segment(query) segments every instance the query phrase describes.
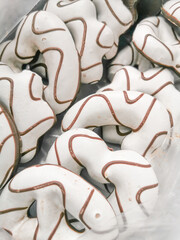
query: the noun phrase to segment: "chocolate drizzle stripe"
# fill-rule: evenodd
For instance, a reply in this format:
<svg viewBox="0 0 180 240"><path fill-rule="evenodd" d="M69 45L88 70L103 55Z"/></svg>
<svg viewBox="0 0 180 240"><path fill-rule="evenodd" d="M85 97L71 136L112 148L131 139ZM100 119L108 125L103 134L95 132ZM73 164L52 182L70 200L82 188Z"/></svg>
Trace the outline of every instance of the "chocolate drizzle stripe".
<svg viewBox="0 0 180 240"><path fill-rule="evenodd" d="M179 19L178 19L174 16L172 16L174 15L169 13L164 9L162 7L162 12L166 19L167 18L171 23L172 21L175 25L180 26L180 22Z"/></svg>
<svg viewBox="0 0 180 240"><path fill-rule="evenodd" d="M109 0L105 0L105 2L110 11L115 18L121 25L126 26L127 26L133 22L131 21L127 23L122 22L116 14L112 8L109 2Z"/></svg>
<svg viewBox="0 0 180 240"><path fill-rule="evenodd" d="M45 72L45 78L48 78L47 68L46 64L42 63L38 63L36 64L35 64L31 66L31 70L33 70L40 67L44 68Z"/></svg>
<svg viewBox="0 0 180 240"><path fill-rule="evenodd" d="M94 193L95 190L94 189L92 190L91 191L87 199L81 209L79 213L79 218L84 225L89 229L91 229L90 226L88 226L86 222L85 222L83 218L84 216L84 214L92 197Z"/></svg>
<svg viewBox="0 0 180 240"><path fill-rule="evenodd" d="M1 61L4 53L7 47L10 43L12 41L9 41L4 47L1 53L0 57L0 61ZM0 64L3 65L7 65L5 64Z"/></svg>
<svg viewBox="0 0 180 240"><path fill-rule="evenodd" d="M142 203L140 198L142 193L147 190L155 188L159 185L157 184L159 183L147 186L144 187L139 190L136 195L136 200L138 204L141 204Z"/></svg>
<svg viewBox="0 0 180 240"><path fill-rule="evenodd" d="M167 135L169 133L166 131L161 131L163 132L156 133L154 137L152 139L148 146L144 152L142 156L145 157L148 151L151 147L155 141L158 137L163 135Z"/></svg>
<svg viewBox="0 0 180 240"><path fill-rule="evenodd" d="M100 41L100 37L102 33L103 32L105 27L106 27L106 23L103 23L103 26L99 32L97 36L96 41L97 45L98 45L102 48L108 48L106 49L113 47L111 46L106 46L101 44Z"/></svg>
<svg viewBox="0 0 180 240"><path fill-rule="evenodd" d="M111 88L107 88L105 89L101 92L112 91L114 90Z"/></svg>
<svg viewBox="0 0 180 240"><path fill-rule="evenodd" d="M160 23L160 20L157 16L157 23L155 24L156 23L149 21L151 20L144 20L143 23L146 22L147 22L155 26L156 27L158 27Z"/></svg>
<svg viewBox="0 0 180 240"><path fill-rule="evenodd" d="M165 69L163 68L162 68L159 70L154 74L149 77L145 77L144 73L142 71L141 74L141 78L146 81L150 80L157 76L159 74Z"/></svg>
<svg viewBox="0 0 180 240"><path fill-rule="evenodd" d="M179 9L180 9L180 6L175 9L174 10L171 15L175 15L173 14Z"/></svg>
<svg viewBox="0 0 180 240"><path fill-rule="evenodd" d="M130 90L130 79L129 74L126 68L122 68L118 71L121 72L119 71L124 71L126 76L127 86L127 90Z"/></svg>
<svg viewBox="0 0 180 240"><path fill-rule="evenodd" d="M12 137L15 137L15 134L11 133L13 134L10 134L4 138L2 142L0 144L0 153L2 149L2 148L7 141Z"/></svg>
<svg viewBox="0 0 180 240"><path fill-rule="evenodd" d="M144 43L142 47L142 51L143 51L146 45L148 37L149 38L150 37L154 38L154 39L162 44L168 51L170 54L172 62L174 59L173 53L171 51L166 45L167 44L164 44L161 40L150 34L147 34L144 39Z"/></svg>
<svg viewBox="0 0 180 240"><path fill-rule="evenodd" d="M12 107L13 103L14 89L14 83L13 79L6 77L2 77L1 76L0 81L6 80L9 81L10 85L10 93L9 106L11 115L13 116L13 111Z"/></svg>
<svg viewBox="0 0 180 240"><path fill-rule="evenodd" d="M63 217L64 217L64 213L62 212L60 215L60 216L57 223L54 228L50 235L49 234L48 240L51 240L56 232L60 224Z"/></svg>
<svg viewBox="0 0 180 240"><path fill-rule="evenodd" d="M173 85L173 83L169 81L170 82L168 82L164 84L160 87L154 92L151 94L153 96L157 94L158 93L167 86L169 85Z"/></svg>
<svg viewBox="0 0 180 240"><path fill-rule="evenodd" d="M23 152L21 152L21 156L23 156L27 154L32 151L36 150L37 147L32 147L34 148L31 148Z"/></svg>
<svg viewBox="0 0 180 240"><path fill-rule="evenodd" d="M29 85L29 93L30 97L32 100L37 101L41 100L41 98L36 98L38 97L33 96L32 90L32 86L35 75L34 73L33 73L30 80Z"/></svg>
<svg viewBox="0 0 180 240"><path fill-rule="evenodd" d="M179 1L175 3L168 9L170 9L176 5L176 4L180 4L180 1Z"/></svg>
<svg viewBox="0 0 180 240"><path fill-rule="evenodd" d="M42 31L37 31L35 27L36 18L39 13L41 13L41 11L39 11L35 13L33 17L32 24L32 28L31 26L32 31L35 35L39 35L44 34L51 32L58 31L67 31L63 28L54 28Z"/></svg>
<svg viewBox="0 0 180 240"><path fill-rule="evenodd" d="M57 149L57 143L58 137L55 141L54 146L56 157L58 165L61 166L61 163L59 153Z"/></svg>
<svg viewBox="0 0 180 240"><path fill-rule="evenodd" d="M131 129L126 132L121 132L119 126L116 125L116 133L120 136L126 136L132 132L132 130Z"/></svg>
<svg viewBox="0 0 180 240"><path fill-rule="evenodd" d="M57 5L59 8L65 7L69 5L74 4L74 3L80 1L78 0L73 0L73 2L64 4L64 5L61 5L62 1L63 3L65 2L61 0L61 1L58 2Z"/></svg>
<svg viewBox="0 0 180 240"><path fill-rule="evenodd" d="M27 207L20 207L22 208L18 207L20 208L13 208L2 210L0 210L0 214L3 215L1 214L6 214L10 212L19 211L26 210L29 208Z"/></svg>
<svg viewBox="0 0 180 240"><path fill-rule="evenodd" d="M18 189L12 188L11 186L13 179L12 179L9 184L8 187L10 192L17 193L22 193L32 191L38 190L46 187L52 186L56 186L61 190L63 197L63 205L65 209L66 206L66 192L64 187L63 184L57 181L52 181L37 185L33 186L33 187Z"/></svg>
<svg viewBox="0 0 180 240"><path fill-rule="evenodd" d="M3 228L4 230L12 236L13 235L11 231L5 228Z"/></svg>
<svg viewBox="0 0 180 240"><path fill-rule="evenodd" d="M171 112L167 110L167 111L169 115L171 128L175 125L174 124L173 118Z"/></svg>
<svg viewBox="0 0 180 240"><path fill-rule="evenodd" d="M81 105L78 111L75 116L70 125L66 128L63 127L63 122L62 125L62 129L64 132L67 131L72 128L75 123L77 120L82 111L85 106L89 101L90 100L93 98L99 97L103 99L104 99L107 104L112 115L115 121L119 124L124 126L118 119L110 102L108 98L104 95L100 94L95 94L97 95L93 95L87 98Z"/></svg>
<svg viewBox="0 0 180 240"><path fill-rule="evenodd" d="M84 19L80 17L78 18L73 18L65 22L67 24L73 21L81 21L83 24L84 29L83 30L83 36L82 40L81 49L79 53L80 57L82 57L84 52L86 40L87 34L87 24L85 20L86 19Z"/></svg>
<svg viewBox="0 0 180 240"><path fill-rule="evenodd" d="M76 162L79 166L83 167L82 163L79 161L74 152L73 147L73 140L76 138L80 138L84 137L82 138L87 138L95 140L99 140L102 141L102 139L97 137L93 137L85 134L74 134L76 135L72 135L69 140L68 143L69 150L70 154L72 157Z"/></svg>
<svg viewBox="0 0 180 240"><path fill-rule="evenodd" d="M140 23L139 26L145 26L151 29L156 36L156 33L153 27L149 25L148 24L143 22L144 23Z"/></svg>
<svg viewBox="0 0 180 240"><path fill-rule="evenodd" d="M140 100L144 95L144 93L142 93L137 97L134 99L133 100L129 99L128 94L126 91L123 91L124 97L127 104L133 104Z"/></svg>
<svg viewBox="0 0 180 240"><path fill-rule="evenodd" d="M121 213L125 212L124 211L121 203L120 200L119 196L117 192L117 189L115 189L115 194L118 206Z"/></svg>
<svg viewBox="0 0 180 240"><path fill-rule="evenodd" d="M42 119L36 123L34 124L24 131L20 131L22 132L19 131L20 137L21 136L22 136L26 134L31 131L31 130L35 128L42 123L49 120L53 119L54 121L54 117L49 117Z"/></svg>
<svg viewBox="0 0 180 240"><path fill-rule="evenodd" d="M7 180L9 176L9 174L10 176L14 168L14 163L7 171L5 175L0 184L0 190L4 184ZM0 214L1 214L1 213L0 212Z"/></svg>
<svg viewBox="0 0 180 240"><path fill-rule="evenodd" d="M33 240L36 240L37 238L37 236L39 228L39 221L35 230Z"/></svg>
<svg viewBox="0 0 180 240"><path fill-rule="evenodd" d="M152 109L157 99L154 98L151 103L142 121L140 124L136 129L132 129L134 133L135 132L136 132L140 130L144 125L149 116Z"/></svg>
<svg viewBox="0 0 180 240"><path fill-rule="evenodd" d="M96 63L84 68L81 68L82 73L84 71L86 71L90 69L99 65L102 65L102 62L97 62L99 63Z"/></svg>
<svg viewBox="0 0 180 240"><path fill-rule="evenodd" d="M59 100L57 96L57 86L59 78L59 76L62 65L64 57L64 55L63 51L59 48L53 47L49 47L51 48L44 49L42 52L42 54L44 54L49 51L55 51L59 52L60 56L60 59L56 73L54 83L54 99L58 104L62 104L71 102L74 100L72 99L71 99L63 101ZM73 99L75 97L74 95Z"/></svg>

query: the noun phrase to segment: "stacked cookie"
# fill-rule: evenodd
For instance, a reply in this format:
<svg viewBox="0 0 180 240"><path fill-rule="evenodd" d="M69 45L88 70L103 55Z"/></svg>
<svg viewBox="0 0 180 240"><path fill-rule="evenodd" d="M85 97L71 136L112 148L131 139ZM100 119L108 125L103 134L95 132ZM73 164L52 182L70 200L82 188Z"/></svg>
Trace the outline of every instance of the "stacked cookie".
<svg viewBox="0 0 180 240"><path fill-rule="evenodd" d="M147 219L152 213L158 198L158 180L155 173L156 167L151 160L158 150L167 150L171 145L172 139L180 133L178 104L179 92L174 86L174 77L169 68L173 69L174 74L179 74L180 56L180 39L176 28L179 26L180 17L178 13L179 1L170 1L163 5L162 10L163 15L177 27L174 27L161 16L155 16L144 19L136 25L131 40L125 48L118 50L119 39L135 22L138 18L137 1L95 0L49 0L45 5L42 11L33 12L24 17L18 27L15 38L0 45L0 120L1 136L0 187L2 191L0 197L0 227L7 231L15 240L50 239L67 239L71 240L82 239L103 239L107 240L126 239L134 232L134 225L137 230L144 226ZM36 154L39 138L45 134L56 122L56 117L60 113L63 117L61 122L57 117L62 133L52 145L48 154L39 164L26 168L15 175L19 165L31 161ZM114 58L108 65L108 72L107 77L111 82L96 92L92 93L91 88L95 86L106 72L104 61ZM91 94L78 101L76 99L83 90L80 83L94 85L87 85ZM87 170L89 183L80 176L83 169ZM108 143L121 145L121 149L114 150L106 144ZM93 130L101 127L103 133L97 134ZM32 216L32 206L36 207L34 218Z"/></svg>

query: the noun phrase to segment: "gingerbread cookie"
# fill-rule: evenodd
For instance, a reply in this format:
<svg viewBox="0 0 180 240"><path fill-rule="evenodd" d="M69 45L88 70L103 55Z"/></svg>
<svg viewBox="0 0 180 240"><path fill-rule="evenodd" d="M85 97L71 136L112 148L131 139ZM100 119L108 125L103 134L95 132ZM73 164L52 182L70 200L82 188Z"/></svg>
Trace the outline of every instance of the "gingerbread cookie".
<svg viewBox="0 0 180 240"><path fill-rule="evenodd" d="M174 69L179 75L180 71L180 40L178 35L172 27L166 22L164 18L160 17L150 17L141 21L137 26L133 34L133 42L135 46L146 58L155 63L159 65L162 65L166 67L170 67Z"/></svg>
<svg viewBox="0 0 180 240"><path fill-rule="evenodd" d="M89 235L95 239L104 239L108 240L117 238L118 233L116 216L111 206L102 194L80 177L66 169L56 165L35 165L35 166L27 168L16 175L4 189L0 197L0 226L11 232L13 237L20 240L25 239L29 240L36 239L69 239L74 240L80 238L90 240ZM84 228L83 232L79 233L69 228L64 220L64 213L65 209L83 224ZM35 200L37 203L37 218L29 218L28 211L31 205Z"/></svg>
<svg viewBox="0 0 180 240"><path fill-rule="evenodd" d="M38 75L27 70L25 70L20 73L14 73L8 66L4 65L0 65L0 101L7 107L13 118L18 130L22 142L21 151L21 162L26 162L31 160L34 156L36 152L37 146L37 142L40 137L52 127L55 122L56 118L52 110L48 104L43 99L43 87L41 78Z"/></svg>
<svg viewBox="0 0 180 240"><path fill-rule="evenodd" d="M7 43L3 43L0 49L0 59L11 67L15 71L21 71L22 65L31 62L38 50L43 54L43 57L47 67L49 83L44 89L44 95L46 100L50 105L56 114L63 112L71 103L74 99L79 88L80 73L79 72L79 59L71 34L63 22L56 16L49 12L42 11L30 13L22 20L17 30L14 40Z"/></svg>
<svg viewBox="0 0 180 240"><path fill-rule="evenodd" d="M121 145L122 149L133 150L144 156L148 157L156 148L160 147L166 138L171 126L170 121L169 114L164 106L156 98L144 93L132 91L108 91L100 93L93 94L79 101L70 108L65 115L62 121L62 132L81 127L86 128L92 128L109 125L123 125L133 130L129 135L125 137Z"/></svg>
<svg viewBox="0 0 180 240"><path fill-rule="evenodd" d="M161 11L162 9L162 13L164 16L166 18L171 22L177 26L180 27L180 1L178 0L171 0L169 1L168 1L163 5Z"/></svg>
<svg viewBox="0 0 180 240"><path fill-rule="evenodd" d="M0 155L0 189L5 185L13 173L15 171L20 158L20 138L16 128L15 124L8 111L1 103L0 105Z"/></svg>

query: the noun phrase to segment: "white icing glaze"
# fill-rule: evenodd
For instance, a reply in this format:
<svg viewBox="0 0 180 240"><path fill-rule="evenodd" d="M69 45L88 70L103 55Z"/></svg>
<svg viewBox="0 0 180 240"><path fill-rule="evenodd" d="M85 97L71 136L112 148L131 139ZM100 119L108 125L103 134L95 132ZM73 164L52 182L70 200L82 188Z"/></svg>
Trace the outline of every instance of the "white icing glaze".
<svg viewBox="0 0 180 240"><path fill-rule="evenodd" d="M179 75L180 71L180 42L178 34L172 28L162 17L150 17L141 21L137 26L133 34L133 42L137 49L148 59L152 61L157 64L173 68Z"/></svg>
<svg viewBox="0 0 180 240"><path fill-rule="evenodd" d="M16 167L20 157L20 143L19 136L18 134L14 123L6 109L0 104L0 189L6 184Z"/></svg>
<svg viewBox="0 0 180 240"><path fill-rule="evenodd" d="M171 22L177 26L179 26L180 28L180 1L178 0L169 0L171 1L167 1L162 7L162 12L165 17Z"/></svg>
<svg viewBox="0 0 180 240"><path fill-rule="evenodd" d="M71 103L76 96L79 86L79 58L71 34L63 22L58 17L51 13L43 11L38 12L34 12L25 17L20 24L17 30L15 38L4 48L5 42L0 48L1 60L6 63L15 71L21 71L22 65L31 62L33 58L38 50L43 54L44 60L47 66L49 81L49 85L45 87L44 92L45 99L49 103L56 114L63 112Z"/></svg>
<svg viewBox="0 0 180 240"><path fill-rule="evenodd" d="M12 115L18 130L21 140L22 144L21 149L21 162L26 162L31 160L34 156L36 152L38 139L46 132L52 127L55 122L56 118L52 110L48 104L43 99L43 88L41 78L37 74L30 72L32 71L25 70L20 73L14 73L9 67L4 65L0 65L0 100L6 107Z"/></svg>
<svg viewBox="0 0 180 240"><path fill-rule="evenodd" d="M118 125L120 124L132 129L132 133L125 137L122 143L122 149L127 149L136 151L142 155L148 157L157 148L161 146L170 130L170 120L169 115L165 107L157 100L151 96L140 92L130 91L108 91L100 93L93 94L83 99L72 106L65 115L62 121L62 130L65 131L72 129L81 127L86 128L110 125Z"/></svg>
<svg viewBox="0 0 180 240"><path fill-rule="evenodd" d="M110 28L106 26L106 24L101 22L97 20L96 14L96 10L94 4L90 0L66 1L53 0L49 0L47 6L45 7L46 11L52 12L64 21L69 29L72 35L80 57L81 65L81 82L86 83L96 82L100 80L103 74L102 57L109 52L114 42L114 37L113 33Z"/></svg>
<svg viewBox="0 0 180 240"><path fill-rule="evenodd" d="M110 52L107 53L106 56L109 59L116 55L120 35L121 35L131 26L133 22L133 18L131 13L129 9L124 5L122 0L116 1L118 0L93 0L94 5L95 4L97 11L98 16L98 20L107 24L113 32L114 33L115 41L113 46Z"/></svg>
<svg viewBox="0 0 180 240"><path fill-rule="evenodd" d="M36 165L32 167L27 168L16 175L4 189L0 197L0 225L12 232L14 239L20 240L25 239L30 240L35 239L40 240L49 238L50 239L65 239L74 240L80 238L91 240L90 236L100 240L100 237L105 237L102 239L110 240L115 239L118 233L117 226L117 221L113 209L104 196L91 185L77 175L63 168L56 165ZM84 233L80 234L69 229L63 218L65 208L69 212L77 219L83 223L85 229ZM28 209L35 200L37 201L37 218L29 218L27 214ZM6 199L11 199L11 201L6 201ZM61 226L61 220L63 223Z"/></svg>
<svg viewBox="0 0 180 240"><path fill-rule="evenodd" d="M105 183L112 182L115 186L115 190L108 199L115 211L119 221L119 228L123 231L128 230L134 223L138 229L144 222L152 211L156 202L158 195L158 182L154 172L149 163L142 156L135 152L129 150L111 151L102 139L94 132L86 129L74 129L64 133L59 137L58 137L49 152L46 161L48 163L60 165L78 174L79 174L84 166L92 178L101 183Z"/></svg>

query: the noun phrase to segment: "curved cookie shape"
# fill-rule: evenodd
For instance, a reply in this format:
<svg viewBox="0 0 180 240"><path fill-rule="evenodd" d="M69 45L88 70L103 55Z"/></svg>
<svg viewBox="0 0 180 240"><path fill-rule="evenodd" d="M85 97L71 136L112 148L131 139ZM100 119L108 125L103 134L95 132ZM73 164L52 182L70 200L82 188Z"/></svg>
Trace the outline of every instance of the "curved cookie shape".
<svg viewBox="0 0 180 240"><path fill-rule="evenodd" d="M0 155L0 189L5 185L12 175L14 171L15 171L20 158L20 138L18 133L14 122L7 110L1 103L0 106Z"/></svg>
<svg viewBox="0 0 180 240"><path fill-rule="evenodd" d="M48 103L43 100L43 90L42 81L40 77L36 74L31 72L32 71L25 70L20 73L14 73L8 66L4 65L0 65L0 101L4 104L11 114L13 118L20 136L22 144L20 151L21 151L21 162L24 163L30 161L34 156L36 152L37 148L38 139L54 125L56 118L53 112Z"/></svg>
<svg viewBox="0 0 180 240"><path fill-rule="evenodd" d="M113 151L109 149L105 142L94 132L86 129L74 129L62 134L61 136L57 138L50 150L47 157L46 162L60 165L78 174L79 174L84 166L92 178L101 183L105 183L112 182L115 186L115 190L108 199L116 213L118 217L120 231L124 231L124 234L128 234L133 224L136 224L136 228L140 228L149 215L152 211L157 200L158 194L158 182L155 174L149 163L142 156L135 152L128 150Z"/></svg>
<svg viewBox="0 0 180 240"><path fill-rule="evenodd" d="M35 166L27 168L16 175L10 182L3 191L0 197L0 226L9 230L12 234L14 238L20 240L25 239L29 240L36 239L69 239L73 240L77 239L81 236L84 239L90 239L85 236L91 234L90 229L95 238L104 237L108 240L115 239L118 233L117 228L117 221L113 209L104 196L91 185L77 175L57 165L35 165ZM69 212L84 225L84 232L80 234L67 228L69 228L64 220L64 213L65 209ZM37 218L29 218L27 214L29 208L36 199L37 203ZM7 201L7 199L11 199L11 201Z"/></svg>
<svg viewBox="0 0 180 240"><path fill-rule="evenodd" d="M149 69L154 67L153 63L152 63L147 59L139 52L137 50L131 42L125 47L119 51L117 55L110 64L108 68L108 77L110 81L112 81L116 72L117 72L124 66L131 65L129 66L134 66L138 67L139 70L143 72L148 70Z"/></svg>
<svg viewBox="0 0 180 240"><path fill-rule="evenodd" d="M62 0L49 0L45 8L46 11L49 11L55 14L65 22L73 37L77 49L80 57L81 67L81 83L94 83L98 81L102 78L103 73L103 69L102 60L103 56L107 54L113 45L114 41L114 37L113 33L106 24L101 22L97 20L96 14L96 10L94 4L89 0L68 1Z"/></svg>
<svg viewBox="0 0 180 240"><path fill-rule="evenodd" d="M114 44L110 52L107 53L106 56L108 59L113 57L117 53L119 38L126 30L130 28L130 27L133 23L133 18L132 14L129 9L125 6L122 0L100 0L102 1L97 0L93 0L94 5L95 4L97 11L98 20L107 24L108 27L113 31L115 40Z"/></svg>
<svg viewBox="0 0 180 240"><path fill-rule="evenodd" d="M51 13L43 11L31 13L24 18L20 24L17 30L15 39L7 43L3 43L0 48L0 60L7 64L15 71L21 71L22 65L31 62L38 50L43 54L44 60L48 70L49 84L44 89L44 95L46 100L50 105L56 114L63 112L71 103L74 99L78 91L80 78L79 67L79 59L72 37L64 23L58 17Z"/></svg>
<svg viewBox="0 0 180 240"><path fill-rule="evenodd" d="M127 149L136 151L140 154L147 157L157 148L161 146L167 135L170 130L170 121L168 112L162 104L153 97L143 93L130 91L109 91L101 93L93 94L83 99L72 106L65 115L62 121L62 131L66 131L80 127L85 128L91 128L108 125L122 125L132 129L132 133L125 137L122 143L122 149Z"/></svg>
<svg viewBox="0 0 180 240"><path fill-rule="evenodd" d="M180 73L180 42L178 34L174 31L170 25L161 17L151 17L143 20L138 24L133 34L133 42L135 46L146 58L155 63L166 67L170 67L174 69L179 75Z"/></svg>
<svg viewBox="0 0 180 240"><path fill-rule="evenodd" d="M167 1L162 7L161 11L165 18L166 18L172 23L179 27L180 27L180 1L178 0L170 0L172 1Z"/></svg>

